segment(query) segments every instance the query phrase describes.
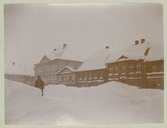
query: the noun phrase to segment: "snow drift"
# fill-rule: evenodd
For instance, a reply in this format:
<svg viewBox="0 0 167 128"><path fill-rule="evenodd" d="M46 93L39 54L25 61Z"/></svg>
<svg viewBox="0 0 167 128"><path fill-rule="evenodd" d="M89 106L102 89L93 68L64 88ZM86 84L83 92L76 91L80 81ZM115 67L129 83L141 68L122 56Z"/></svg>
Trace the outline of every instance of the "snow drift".
<svg viewBox="0 0 167 128"><path fill-rule="evenodd" d="M74 87L67 87L64 85L50 85L45 87L44 94L43 98L39 89L21 83L5 80L5 124L28 124L33 125L37 124L39 125L43 124L48 125L102 125L125 124L130 124L153 123L163 123L164 118L163 97L164 90L143 89L139 89L136 87L131 86L121 83L115 82L111 82L100 85L99 86L91 87L78 88Z"/></svg>

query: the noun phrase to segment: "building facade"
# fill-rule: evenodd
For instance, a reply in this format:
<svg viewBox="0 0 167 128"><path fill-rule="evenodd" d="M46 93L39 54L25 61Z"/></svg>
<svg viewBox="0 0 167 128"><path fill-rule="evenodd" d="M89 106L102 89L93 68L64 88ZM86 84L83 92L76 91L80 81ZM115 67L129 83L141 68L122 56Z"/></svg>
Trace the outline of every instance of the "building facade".
<svg viewBox="0 0 167 128"><path fill-rule="evenodd" d="M77 70L74 69L68 66L65 66L63 69L58 72L57 72L56 76L57 74L57 80L58 84L63 84L67 86L77 86L76 73Z"/></svg>
<svg viewBox="0 0 167 128"><path fill-rule="evenodd" d="M151 48L147 57L145 58L144 63L145 70L146 74L146 82L145 87L150 88L155 88L164 89L164 62L163 45L157 44L159 45L155 45L152 47Z"/></svg>
<svg viewBox="0 0 167 128"><path fill-rule="evenodd" d="M151 45L148 43L146 43L144 39L142 39L140 44L139 41L135 41L135 45L132 46L127 48L127 49L120 52L114 53L116 54L111 54L109 58L106 63L107 65L107 71L108 81L118 81L124 83L142 88L156 88L163 89L164 87L164 66L163 53L163 49L162 45ZM157 51L161 51L158 54Z"/></svg>
<svg viewBox="0 0 167 128"><path fill-rule="evenodd" d="M82 65L78 68L77 73L77 77L78 85L76 85L80 87L87 86L96 86L100 84L105 83L107 81L106 72L106 68L107 68L105 63L110 53L109 48L109 46L106 46L105 48L98 52L93 55L85 60Z"/></svg>
<svg viewBox="0 0 167 128"><path fill-rule="evenodd" d="M162 60L157 61L145 62L146 70L146 78L147 80L145 86L147 88L157 88L164 89L164 61Z"/></svg>
<svg viewBox="0 0 167 128"><path fill-rule="evenodd" d="M5 79L6 79L10 80L24 83L30 85L34 85L34 81L35 81L33 73L33 70L29 67L15 62L11 63L13 64L7 64L5 67L5 75L4 73L5 77L4 75Z"/></svg>
<svg viewBox="0 0 167 128"><path fill-rule="evenodd" d="M24 83L30 85L34 85L34 80L35 82L34 76L25 75L17 74L5 74L5 79L6 79L10 80Z"/></svg>
<svg viewBox="0 0 167 128"><path fill-rule="evenodd" d="M79 71L75 74L77 74L77 81L78 85L77 86L79 87L96 86L100 84L102 84L106 82L107 82L106 77L106 69L100 69L96 70L82 71Z"/></svg>
<svg viewBox="0 0 167 128"><path fill-rule="evenodd" d="M122 62L120 58L120 60L114 63L109 63L108 66L108 81L117 81L127 84L136 86L140 86L144 83L142 83L143 75L143 60L125 60L125 58Z"/></svg>

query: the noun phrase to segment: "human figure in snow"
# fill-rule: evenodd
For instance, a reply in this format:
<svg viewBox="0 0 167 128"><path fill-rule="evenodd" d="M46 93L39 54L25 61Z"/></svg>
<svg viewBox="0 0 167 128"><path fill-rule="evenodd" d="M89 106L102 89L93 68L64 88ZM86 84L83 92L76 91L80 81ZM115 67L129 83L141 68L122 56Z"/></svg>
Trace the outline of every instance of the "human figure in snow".
<svg viewBox="0 0 167 128"><path fill-rule="evenodd" d="M42 92L42 96L44 96L43 91L44 87L44 83L40 76L38 76L36 81L35 82L35 87L39 88L39 90L40 88Z"/></svg>

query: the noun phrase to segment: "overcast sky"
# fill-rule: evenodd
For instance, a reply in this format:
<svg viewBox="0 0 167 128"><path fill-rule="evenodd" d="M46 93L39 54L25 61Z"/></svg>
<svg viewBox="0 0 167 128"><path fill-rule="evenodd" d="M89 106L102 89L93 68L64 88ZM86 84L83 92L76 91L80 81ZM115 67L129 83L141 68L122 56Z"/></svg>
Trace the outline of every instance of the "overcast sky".
<svg viewBox="0 0 167 128"><path fill-rule="evenodd" d="M54 48L57 48L59 44L61 45L66 43L70 49L84 59L108 45L112 51L119 50L119 49L127 46L133 44L136 39L146 38L146 41L157 43L163 43L163 6L160 4L108 4L59 4L55 5L43 4L11 4L5 5L4 9L5 37L5 65L14 62L24 63L30 65L32 65L39 62L45 54L52 52Z"/></svg>

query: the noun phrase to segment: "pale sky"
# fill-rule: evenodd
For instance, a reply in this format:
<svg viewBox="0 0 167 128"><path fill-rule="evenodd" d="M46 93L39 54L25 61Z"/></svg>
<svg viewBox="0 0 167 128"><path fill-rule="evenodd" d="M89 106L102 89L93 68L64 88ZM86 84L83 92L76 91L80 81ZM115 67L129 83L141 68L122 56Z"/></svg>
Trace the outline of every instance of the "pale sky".
<svg viewBox="0 0 167 128"><path fill-rule="evenodd" d="M114 51L119 50L119 45L121 49L122 48L133 44L135 40L143 38L150 42L163 44L163 6L160 4L112 4L106 3L108 4L56 4L52 5L46 4L11 4L5 5L4 9L4 13L5 47L5 65L14 62L24 63L28 65L33 65L39 62L45 54L52 52L54 48L57 48L59 44L61 45L65 43L70 49L84 59L104 48L106 45L110 46L110 49Z"/></svg>

